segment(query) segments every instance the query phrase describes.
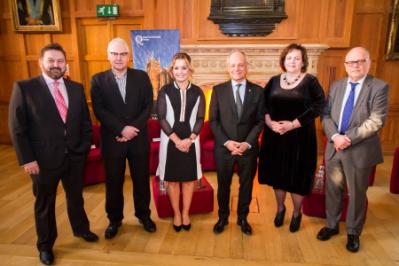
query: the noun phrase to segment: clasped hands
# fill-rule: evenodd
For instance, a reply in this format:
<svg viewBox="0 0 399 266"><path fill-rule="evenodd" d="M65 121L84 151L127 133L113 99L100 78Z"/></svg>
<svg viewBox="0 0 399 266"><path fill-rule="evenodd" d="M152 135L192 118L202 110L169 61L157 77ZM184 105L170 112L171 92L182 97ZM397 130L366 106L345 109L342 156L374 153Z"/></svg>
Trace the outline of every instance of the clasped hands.
<svg viewBox="0 0 399 266"><path fill-rule="evenodd" d="M122 131L121 134L121 136L117 136L115 137L116 141L121 142L126 142L132 139L137 136L140 131L140 130L133 126L125 126Z"/></svg>
<svg viewBox="0 0 399 266"><path fill-rule="evenodd" d="M351 141L348 136L344 135L336 134L338 135L333 136L332 139L334 143L334 147L337 152L338 152L345 149L351 145Z"/></svg>
<svg viewBox="0 0 399 266"><path fill-rule="evenodd" d="M191 145L192 145L192 142L190 138L186 138L184 139L180 139L176 142L175 143L176 148L181 151L184 152L188 153Z"/></svg>
<svg viewBox="0 0 399 266"><path fill-rule="evenodd" d="M192 145L192 140L189 138L181 139L174 133L172 133L169 137L171 141L173 141L175 144L176 148L182 152L188 153L191 145ZM192 138L195 138L195 136L196 135L192 134Z"/></svg>
<svg viewBox="0 0 399 266"><path fill-rule="evenodd" d="M239 156L243 155L245 151L249 148L248 143L244 142L238 142L231 140L229 140L225 145L225 146L231 153L231 155L239 155Z"/></svg>
<svg viewBox="0 0 399 266"><path fill-rule="evenodd" d="M298 120L296 119L293 121L284 120L278 121L272 121L269 115L266 115L265 118L265 122L268 127L273 131L278 134L282 135L289 131L299 127L301 126Z"/></svg>

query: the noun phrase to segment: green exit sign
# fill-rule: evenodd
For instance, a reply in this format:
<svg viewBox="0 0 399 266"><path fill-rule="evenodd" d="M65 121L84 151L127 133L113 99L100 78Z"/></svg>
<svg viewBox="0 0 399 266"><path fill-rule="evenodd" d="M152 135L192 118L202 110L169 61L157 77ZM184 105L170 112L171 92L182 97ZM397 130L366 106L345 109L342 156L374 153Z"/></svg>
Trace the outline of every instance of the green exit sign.
<svg viewBox="0 0 399 266"><path fill-rule="evenodd" d="M119 5L117 4L113 4L111 5L97 5L96 7L97 13L97 17L115 17L119 16Z"/></svg>

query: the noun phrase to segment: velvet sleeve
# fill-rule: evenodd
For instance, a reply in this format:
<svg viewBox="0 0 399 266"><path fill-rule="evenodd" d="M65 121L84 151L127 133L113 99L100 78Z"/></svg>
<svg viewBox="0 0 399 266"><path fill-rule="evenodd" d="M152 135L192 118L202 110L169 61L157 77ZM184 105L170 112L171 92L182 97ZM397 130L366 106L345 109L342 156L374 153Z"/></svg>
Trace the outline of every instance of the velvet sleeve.
<svg viewBox="0 0 399 266"><path fill-rule="evenodd" d="M199 103L198 110L196 118L196 121L193 127L192 131L195 135L199 135L204 122L205 112L205 98L204 94L200 88Z"/></svg>
<svg viewBox="0 0 399 266"><path fill-rule="evenodd" d="M167 120L166 119L167 111L167 107L166 96L165 87L163 87L159 92L157 100L157 110L158 118L161 128L167 136L171 135L173 132L173 130L171 126Z"/></svg>
<svg viewBox="0 0 399 266"><path fill-rule="evenodd" d="M304 88L305 98L306 98L305 103L306 110L299 116L297 118L302 125L313 122L312 121L316 118L321 115L323 109L325 104L325 98L323 89L317 79L317 78L312 76L310 82L309 80L309 85Z"/></svg>
<svg viewBox="0 0 399 266"><path fill-rule="evenodd" d="M263 90L264 104L264 114L270 114L269 99L270 91L272 87L273 80L274 78L272 77L268 82Z"/></svg>

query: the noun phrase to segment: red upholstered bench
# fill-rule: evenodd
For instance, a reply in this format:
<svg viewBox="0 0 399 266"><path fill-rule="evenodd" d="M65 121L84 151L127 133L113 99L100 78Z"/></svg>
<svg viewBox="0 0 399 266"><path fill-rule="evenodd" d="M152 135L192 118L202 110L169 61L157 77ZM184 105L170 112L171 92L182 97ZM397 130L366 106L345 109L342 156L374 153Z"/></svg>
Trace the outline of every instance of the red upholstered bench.
<svg viewBox="0 0 399 266"><path fill-rule="evenodd" d="M325 218L326 217L325 208L325 185L326 175L323 171L323 178L324 178L322 190L320 191L313 191L305 197L303 201L302 210L304 214L309 216ZM349 196L346 192L343 199L343 208L341 217L341 221L345 221L346 217L349 199ZM369 177L369 186L372 186L374 182L376 167L374 167ZM368 204L368 200L366 196L366 211Z"/></svg>
<svg viewBox="0 0 399 266"><path fill-rule="evenodd" d="M302 210L305 215L316 217L324 218L326 217L325 202L325 193L323 192L312 192L312 193L304 198L303 203L303 208ZM343 199L343 207L341 217L341 221L345 221L346 219L349 197L346 193ZM366 210L368 206L368 200L366 196L366 208L365 206Z"/></svg>
<svg viewBox="0 0 399 266"><path fill-rule="evenodd" d="M390 181L390 192L393 193L399 193L399 147L397 147L395 151L393 161L391 174Z"/></svg>
<svg viewBox="0 0 399 266"><path fill-rule="evenodd" d="M214 204L214 194L212 186L211 186L204 176L201 179L200 186L195 188L190 209L189 214L205 213L212 212ZM171 217L173 216L173 212L166 189L165 191L160 191L159 186L159 177L155 175L152 179L153 196L158 215L160 218ZM180 202L182 205L182 198L180 198ZM182 206L179 207L182 208Z"/></svg>
<svg viewBox="0 0 399 266"><path fill-rule="evenodd" d="M89 185L99 183L105 181L105 173L103 160L101 155L100 142L100 130L98 125L92 125L92 147L88 155L86 162L84 173L84 185Z"/></svg>
<svg viewBox="0 0 399 266"><path fill-rule="evenodd" d="M160 141L159 143L160 133L161 131L159 121L154 119L149 119L147 123L147 131L150 143L150 160L149 164L150 170L150 174L155 174L158 166L159 158L159 149Z"/></svg>
<svg viewBox="0 0 399 266"><path fill-rule="evenodd" d="M200 133L200 142L201 156L201 160L202 170L205 171L212 171L216 170L216 167L214 155L214 137L209 124L209 121L205 121Z"/></svg>

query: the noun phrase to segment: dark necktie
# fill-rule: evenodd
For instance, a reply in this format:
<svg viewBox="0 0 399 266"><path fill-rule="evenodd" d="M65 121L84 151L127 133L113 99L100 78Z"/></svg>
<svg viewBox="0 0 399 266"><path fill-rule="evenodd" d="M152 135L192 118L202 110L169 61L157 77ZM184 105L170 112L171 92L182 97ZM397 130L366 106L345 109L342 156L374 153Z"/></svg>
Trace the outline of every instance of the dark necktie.
<svg viewBox="0 0 399 266"><path fill-rule="evenodd" d="M340 131L341 134L345 134L345 132L348 128L350 119L353 111L354 105L355 96L355 92L356 86L360 83L354 83L350 82L351 88L351 90L344 107L342 117Z"/></svg>
<svg viewBox="0 0 399 266"><path fill-rule="evenodd" d="M239 82L237 85L236 83L236 105L238 117L239 120L241 117L243 106L242 100L241 99L239 90L241 85Z"/></svg>

